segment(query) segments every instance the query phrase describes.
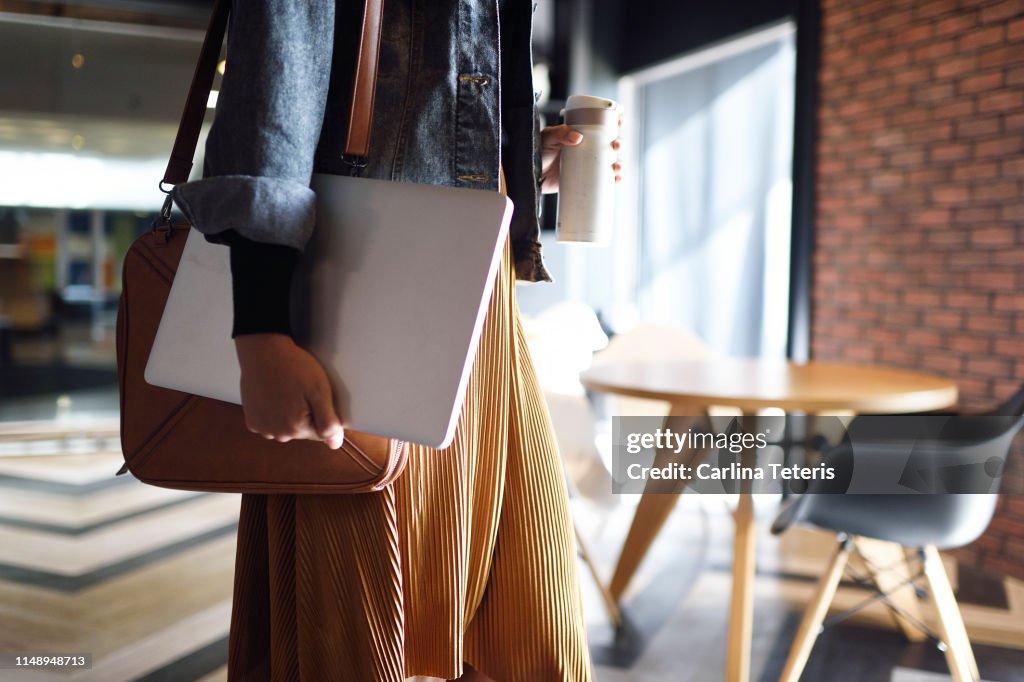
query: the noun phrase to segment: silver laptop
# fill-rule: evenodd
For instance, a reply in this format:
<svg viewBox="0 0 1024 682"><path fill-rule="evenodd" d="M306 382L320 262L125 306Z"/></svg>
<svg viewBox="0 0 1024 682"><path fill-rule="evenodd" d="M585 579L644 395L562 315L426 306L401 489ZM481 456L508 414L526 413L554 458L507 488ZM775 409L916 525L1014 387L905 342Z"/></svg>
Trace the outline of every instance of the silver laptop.
<svg viewBox="0 0 1024 682"><path fill-rule="evenodd" d="M390 181L317 174L313 179L320 225L343 225L341 230L316 229L293 285L293 315L297 341L319 359L334 382L339 413L346 427L439 448L451 443L512 214L512 202L499 192L404 183L400 192ZM210 244L194 229L189 234L144 374L150 384L240 404L240 372L231 335L233 311L228 247Z"/></svg>

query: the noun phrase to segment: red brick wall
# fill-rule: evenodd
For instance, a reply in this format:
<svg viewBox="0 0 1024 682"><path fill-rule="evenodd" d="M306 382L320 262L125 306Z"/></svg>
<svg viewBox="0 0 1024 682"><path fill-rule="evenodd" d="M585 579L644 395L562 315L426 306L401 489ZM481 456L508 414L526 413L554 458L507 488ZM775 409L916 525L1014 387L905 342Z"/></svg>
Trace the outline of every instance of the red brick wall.
<svg viewBox="0 0 1024 682"><path fill-rule="evenodd" d="M957 380L965 409L984 409L1013 393L1024 380L1024 6L1024 0L823 0L816 229L812 351L814 358L889 365L933 371ZM1024 577L1024 453L1018 438L999 510L986 536L960 553L965 559L1006 574Z"/></svg>

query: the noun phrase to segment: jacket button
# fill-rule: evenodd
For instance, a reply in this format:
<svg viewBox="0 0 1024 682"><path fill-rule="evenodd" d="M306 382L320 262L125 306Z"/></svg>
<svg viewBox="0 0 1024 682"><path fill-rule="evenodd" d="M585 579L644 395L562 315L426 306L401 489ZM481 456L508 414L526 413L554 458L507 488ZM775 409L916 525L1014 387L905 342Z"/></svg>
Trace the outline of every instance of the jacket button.
<svg viewBox="0 0 1024 682"><path fill-rule="evenodd" d="M482 86L486 86L490 84L490 77L481 75L463 74L459 74L459 81L472 82Z"/></svg>

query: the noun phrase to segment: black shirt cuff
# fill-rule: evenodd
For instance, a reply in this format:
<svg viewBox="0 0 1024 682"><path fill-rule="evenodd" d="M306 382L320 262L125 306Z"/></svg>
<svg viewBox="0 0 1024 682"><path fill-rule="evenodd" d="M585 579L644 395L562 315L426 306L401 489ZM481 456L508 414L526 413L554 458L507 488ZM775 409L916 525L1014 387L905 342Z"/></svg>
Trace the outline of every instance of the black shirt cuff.
<svg viewBox="0 0 1024 682"><path fill-rule="evenodd" d="M232 280L234 315L232 338L242 335L261 333L279 333L291 335L290 298L292 280L301 253L293 247L257 242L232 232L220 234L221 240L229 245Z"/></svg>

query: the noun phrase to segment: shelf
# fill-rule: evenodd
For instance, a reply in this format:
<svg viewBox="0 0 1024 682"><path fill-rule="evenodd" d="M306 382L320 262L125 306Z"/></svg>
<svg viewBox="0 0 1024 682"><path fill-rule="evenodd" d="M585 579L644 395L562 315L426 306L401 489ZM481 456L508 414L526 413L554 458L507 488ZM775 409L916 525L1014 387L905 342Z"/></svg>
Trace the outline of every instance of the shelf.
<svg viewBox="0 0 1024 682"><path fill-rule="evenodd" d="M25 250L22 244L0 244L0 259L21 259L25 257Z"/></svg>

